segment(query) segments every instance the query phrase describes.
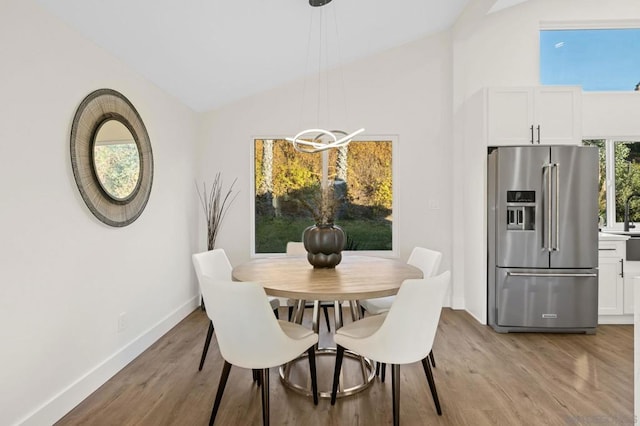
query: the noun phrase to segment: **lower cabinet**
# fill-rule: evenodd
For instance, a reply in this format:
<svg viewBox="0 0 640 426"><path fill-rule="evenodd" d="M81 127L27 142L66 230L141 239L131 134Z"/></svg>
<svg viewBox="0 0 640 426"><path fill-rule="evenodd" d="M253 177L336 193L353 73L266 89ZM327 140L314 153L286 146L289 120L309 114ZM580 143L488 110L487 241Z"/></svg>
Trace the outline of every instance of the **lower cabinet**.
<svg viewBox="0 0 640 426"><path fill-rule="evenodd" d="M634 314L634 277L640 277L640 261L626 261L625 264L624 289L624 293L623 312L626 315L630 315Z"/></svg>
<svg viewBox="0 0 640 426"><path fill-rule="evenodd" d="M598 315L622 315L624 312L623 306L624 300L624 279L622 275L624 266L622 258L604 257L599 258L599 283Z"/></svg>
<svg viewBox="0 0 640 426"><path fill-rule="evenodd" d="M625 261L626 253L626 241L599 241L599 289L598 312L600 324L629 324L633 322L633 276L640 276L640 262L629 262Z"/></svg>

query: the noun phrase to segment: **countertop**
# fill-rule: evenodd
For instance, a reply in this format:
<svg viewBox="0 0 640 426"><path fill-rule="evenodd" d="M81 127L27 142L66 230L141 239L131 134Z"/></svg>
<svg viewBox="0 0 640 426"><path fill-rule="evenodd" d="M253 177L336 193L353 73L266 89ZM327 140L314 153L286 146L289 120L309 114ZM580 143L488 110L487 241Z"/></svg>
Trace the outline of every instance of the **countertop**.
<svg viewBox="0 0 640 426"><path fill-rule="evenodd" d="M599 241L625 241L632 237L628 235L614 234L605 232L599 232Z"/></svg>

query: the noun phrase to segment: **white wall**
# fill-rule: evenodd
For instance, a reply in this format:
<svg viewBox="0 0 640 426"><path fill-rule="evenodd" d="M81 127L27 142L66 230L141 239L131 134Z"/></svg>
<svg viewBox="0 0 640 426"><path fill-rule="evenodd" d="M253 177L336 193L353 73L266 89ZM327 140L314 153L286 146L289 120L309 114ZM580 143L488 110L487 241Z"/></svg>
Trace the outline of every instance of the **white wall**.
<svg viewBox="0 0 640 426"><path fill-rule="evenodd" d="M327 127L349 129L366 128L366 134L373 135L398 135L398 169L393 189L399 205L393 216L399 224L399 256L406 259L415 245L431 247L444 253L441 269L449 269L451 265L451 244L450 240L451 218L451 60L450 39L447 32L411 43L344 67L342 71L345 82L347 117L344 113L345 100L339 87L332 88L332 97L337 99L334 116L341 121L330 123ZM221 171L228 182L237 177L241 194L231 209L217 245L226 249L233 265L250 258L250 180L252 164L251 149L253 136L292 136L300 130L314 125L315 107L306 107L301 113L302 82L297 82L244 100L212 112L206 118L201 139L203 143L199 156L204 172L202 177L210 181L215 171ZM428 210L428 200L434 200L441 206L438 210ZM316 105L312 99L305 105ZM339 76L330 80L340 81Z"/></svg>
<svg viewBox="0 0 640 426"><path fill-rule="evenodd" d="M2 0L0 8L0 282L0 424L52 424L194 308L197 297L190 256L197 245L195 235L196 195L193 187L195 162L194 158L198 116L97 47L83 39L29 0ZM77 106L88 93L103 86L120 91L134 104L146 125L153 148L155 172L151 196L144 212L132 225L122 228L108 227L93 217L80 196L71 171L69 144L70 127ZM126 312L127 327L122 333L116 332L119 313Z"/></svg>
<svg viewBox="0 0 640 426"><path fill-rule="evenodd" d="M604 2L597 0L531 0L513 7L485 15L494 1L488 0L479 0L470 4L453 29L453 74L454 158L466 158L461 162L454 162L455 187L465 189L454 198L454 222L465 224L460 228L454 228L454 275L455 285L464 286L467 310L482 322L486 322L486 248L483 244L484 238L485 208L478 202L484 200L484 174L486 170L486 152L482 149L474 149L474 134L464 134L464 129L475 126L468 120L478 120L478 115L465 116L465 108L474 102L474 96L482 87L497 86L531 86L539 84L539 31L541 22L627 20L640 18L640 3L636 0L611 0ZM589 100L585 105L589 114L595 110L595 104ZM589 121L586 116L582 122L589 126ZM607 111L609 105L598 105Z"/></svg>

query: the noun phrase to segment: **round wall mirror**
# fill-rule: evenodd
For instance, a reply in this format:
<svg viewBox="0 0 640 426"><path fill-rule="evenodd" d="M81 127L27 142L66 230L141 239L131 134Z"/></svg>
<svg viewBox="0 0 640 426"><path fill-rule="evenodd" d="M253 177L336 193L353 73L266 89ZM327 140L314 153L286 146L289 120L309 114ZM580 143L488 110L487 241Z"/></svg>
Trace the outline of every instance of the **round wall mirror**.
<svg viewBox="0 0 640 426"><path fill-rule="evenodd" d="M118 92L110 89L100 89L89 94L79 106L74 118L71 133L71 158L74 176L79 190L83 199L90 210L98 219L109 225L119 227L128 225L137 219L144 209L150 196L153 174L153 160L151 146L147 131L138 113L128 99Z"/></svg>
<svg viewBox="0 0 640 426"><path fill-rule="evenodd" d="M99 182L102 188L108 195L116 200L125 200L133 194L138 184L140 175L140 158L136 143L130 131L119 120L107 120L100 127L96 134L93 146L93 165Z"/></svg>

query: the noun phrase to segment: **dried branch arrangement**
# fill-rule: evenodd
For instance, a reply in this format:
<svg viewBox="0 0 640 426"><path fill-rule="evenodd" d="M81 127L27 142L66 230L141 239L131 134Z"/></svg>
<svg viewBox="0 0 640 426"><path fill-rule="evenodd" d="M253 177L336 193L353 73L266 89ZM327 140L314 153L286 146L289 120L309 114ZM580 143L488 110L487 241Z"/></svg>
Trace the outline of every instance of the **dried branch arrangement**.
<svg viewBox="0 0 640 426"><path fill-rule="evenodd" d="M314 187L310 194L309 193L305 194L306 196L299 197L297 200L303 208L309 211L313 217L317 225L332 224L334 223L335 216L343 200L343 197L337 195L333 182L332 182L323 187L318 186Z"/></svg>
<svg viewBox="0 0 640 426"><path fill-rule="evenodd" d="M196 187L201 204L204 212L207 225L207 236L208 250L214 249L217 235L223 220L230 206L239 193L233 193L233 187L237 180L236 177L226 192L223 189L223 183L221 173L217 172L211 188L207 189L206 183L203 184L201 192L196 182Z"/></svg>

